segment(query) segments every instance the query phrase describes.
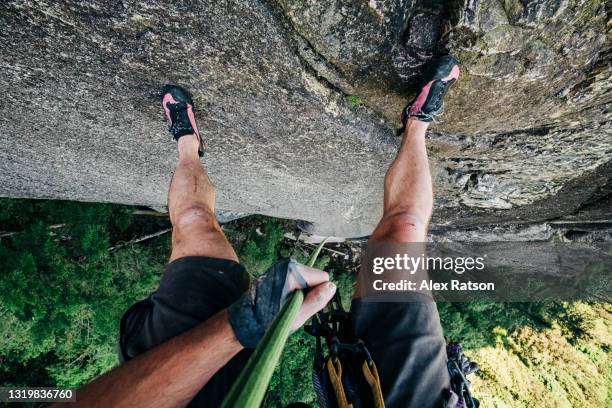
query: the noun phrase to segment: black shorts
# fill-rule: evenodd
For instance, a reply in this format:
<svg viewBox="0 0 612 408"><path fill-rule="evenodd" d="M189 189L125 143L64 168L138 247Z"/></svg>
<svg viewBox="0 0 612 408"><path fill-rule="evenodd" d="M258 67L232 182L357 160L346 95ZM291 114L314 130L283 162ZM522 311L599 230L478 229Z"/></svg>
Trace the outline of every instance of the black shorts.
<svg viewBox="0 0 612 408"><path fill-rule="evenodd" d="M444 406L445 390L450 389L450 380L446 363L446 343L444 338L435 301L415 293L415 302L381 302L354 300L351 307L353 324L357 337L362 339L370 352L379 372L381 387L386 407L437 408Z"/></svg>
<svg viewBox="0 0 612 408"><path fill-rule="evenodd" d="M123 316L120 327L119 352L121 361L126 361L194 327L199 323L208 319L234 302L249 288L249 277L244 268L234 261L207 257L193 256L180 258L167 265L158 290L145 299L132 306ZM189 406L194 407L218 407L250 357L252 349L245 349L239 353L211 378L202 390L198 393Z"/></svg>
<svg viewBox="0 0 612 408"><path fill-rule="evenodd" d="M442 407L442 391L449 386L446 364L445 346L435 302L398 303L394 302L379 303L356 300L352 305L353 320L357 336L364 340L378 366L386 407ZM158 290L146 299L135 304L126 312L121 321L119 345L121 361L126 361L186 331L232 304L248 289L249 276L241 265L233 261L206 257L185 257L175 260L167 265ZM246 349L235 356L228 364L215 374L189 405L193 407L218 407L253 351Z"/></svg>

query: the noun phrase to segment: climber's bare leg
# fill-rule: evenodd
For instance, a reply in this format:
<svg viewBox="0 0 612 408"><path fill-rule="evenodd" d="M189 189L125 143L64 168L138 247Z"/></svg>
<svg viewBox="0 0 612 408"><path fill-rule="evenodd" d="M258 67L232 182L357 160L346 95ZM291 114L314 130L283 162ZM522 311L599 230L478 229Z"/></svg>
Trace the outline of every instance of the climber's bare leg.
<svg viewBox="0 0 612 408"><path fill-rule="evenodd" d="M380 381L383 386L383 397L388 406L436 407L445 405L445 393L450 387L447 365L446 345L436 305L431 294L419 284L429 278L426 268L407 269L400 266L386 267L388 257L407 256L413 259L423 256L428 225L431 217L433 204L433 191L425 140L425 135L429 125L442 111L442 98L459 74L458 62L451 56L445 56L431 62L422 79L428 79L418 95L404 108L402 119L405 129L399 150L385 176L383 216L371 236L364 258L363 269L358 277L351 309L355 335L364 341L377 365L388 369L380 372ZM403 291L385 290L375 283L378 279L388 283L407 282L414 284L414 288ZM383 274L377 274L373 268L376 259L384 259Z"/></svg>
<svg viewBox="0 0 612 408"><path fill-rule="evenodd" d="M381 241L401 243L412 242L424 242L426 237L428 224L431 216L433 203L433 192L425 141L425 136L429 123L416 120L409 118L403 137L400 148L395 159L385 175L383 216L370 238L371 241Z"/></svg>
<svg viewBox="0 0 612 408"><path fill-rule="evenodd" d="M168 200L169 213L173 228L172 237L172 249L170 261L187 256L205 256L238 261L238 257L223 233L214 213L216 194L214 188L201 163L198 154L198 142L195 135L186 135L179 138L178 143L179 159L170 186Z"/></svg>
<svg viewBox="0 0 612 408"><path fill-rule="evenodd" d="M429 291L420 289L419 283L428 279L427 270L419 270L414 273L397 268L379 275L362 271L356 286L351 310L356 336L363 340L376 364L387 369L381 371L380 381L383 386L383 397L388 406L436 407L445 405L445 393L450 387L447 365L446 345L436 305ZM385 177L384 196L384 215L371 236L366 257L387 257L402 254L412 257L421 256L432 210L432 186L425 144L425 134L429 123L409 119L400 148ZM390 291L378 292L373 284L376 279L391 282L409 281L415 285L416 290L402 292L400 298ZM380 302L372 301L379 295Z"/></svg>
<svg viewBox="0 0 612 408"><path fill-rule="evenodd" d="M384 212L382 218L369 240L401 243L414 242L423 242L426 236L428 224L431 216L433 203L433 192L425 142L425 134L430 122L443 112L442 100L447 91L458 78L460 73L459 62L452 55L445 55L428 63L423 75L423 86L415 98L407 105L402 114L402 122L406 125L401 145L396 157L385 176L384 197Z"/></svg>
<svg viewBox="0 0 612 408"><path fill-rule="evenodd" d="M386 173L384 185L384 195L383 216L372 234L368 243L368 249L374 252L371 257L385 257L393 255L385 252L394 249L389 246L378 246L370 244L383 242L395 244L425 241L433 204L432 184L425 142L425 136L429 123L409 119L407 124L399 150L394 160ZM369 294L372 284L370 280L374 275L366 275L357 279L353 297L359 298ZM420 251L420 247L410 249Z"/></svg>

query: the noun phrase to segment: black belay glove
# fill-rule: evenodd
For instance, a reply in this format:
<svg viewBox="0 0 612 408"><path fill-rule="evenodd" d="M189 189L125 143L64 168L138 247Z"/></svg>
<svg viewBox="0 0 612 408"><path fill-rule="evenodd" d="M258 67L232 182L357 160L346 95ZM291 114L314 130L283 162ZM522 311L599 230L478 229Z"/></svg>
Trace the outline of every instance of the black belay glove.
<svg viewBox="0 0 612 408"><path fill-rule="evenodd" d="M251 287L249 291L229 307L229 321L239 342L246 348L255 348L264 335L266 330L280 310L289 295L289 277L291 273L302 289L307 289L307 283L299 271L300 265L295 261L288 258L279 262L267 270Z"/></svg>

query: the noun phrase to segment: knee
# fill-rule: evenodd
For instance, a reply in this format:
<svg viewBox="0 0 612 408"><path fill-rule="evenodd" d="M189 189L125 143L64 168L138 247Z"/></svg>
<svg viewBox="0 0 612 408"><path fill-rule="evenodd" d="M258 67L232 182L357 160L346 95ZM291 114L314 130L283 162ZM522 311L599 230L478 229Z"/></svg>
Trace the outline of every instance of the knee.
<svg viewBox="0 0 612 408"><path fill-rule="evenodd" d="M172 221L174 227L178 229L184 229L197 227L198 228L207 228L214 229L217 224L214 213L210 209L203 205L192 205L177 212Z"/></svg>
<svg viewBox="0 0 612 408"><path fill-rule="evenodd" d="M385 215L372 235L373 239L378 241L399 242L421 242L426 239L427 227L428 221L409 212L399 212L393 214Z"/></svg>

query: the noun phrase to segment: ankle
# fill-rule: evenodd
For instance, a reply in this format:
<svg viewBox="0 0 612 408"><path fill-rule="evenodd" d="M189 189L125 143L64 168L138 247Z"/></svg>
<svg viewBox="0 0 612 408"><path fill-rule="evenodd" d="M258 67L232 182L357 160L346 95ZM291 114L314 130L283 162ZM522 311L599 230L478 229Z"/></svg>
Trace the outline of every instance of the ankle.
<svg viewBox="0 0 612 408"><path fill-rule="evenodd" d="M430 122L421 121L411 116L407 121L404 131L404 135L415 134L424 136L430 124Z"/></svg>
<svg viewBox="0 0 612 408"><path fill-rule="evenodd" d="M179 156L186 156L188 157L194 155L198 157L199 146L199 142L198 138L194 133L189 135L185 135L180 137L177 142L178 152L179 150Z"/></svg>

